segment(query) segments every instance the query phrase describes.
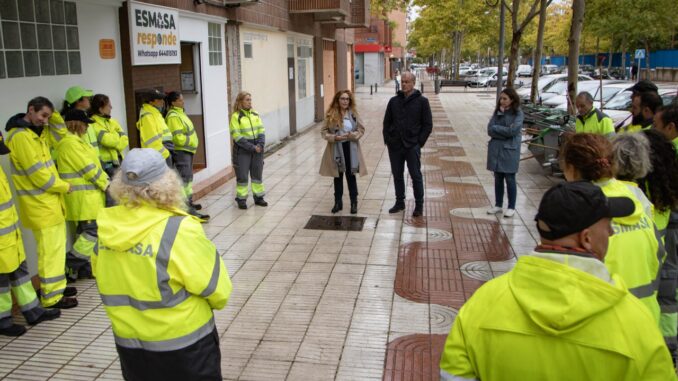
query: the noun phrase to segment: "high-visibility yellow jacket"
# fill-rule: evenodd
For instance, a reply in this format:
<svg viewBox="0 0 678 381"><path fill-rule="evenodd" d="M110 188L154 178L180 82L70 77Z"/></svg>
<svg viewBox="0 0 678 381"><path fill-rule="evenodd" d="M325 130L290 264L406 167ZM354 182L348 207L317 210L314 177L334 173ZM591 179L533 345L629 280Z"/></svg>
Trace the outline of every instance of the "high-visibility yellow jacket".
<svg viewBox="0 0 678 381"><path fill-rule="evenodd" d="M575 129L577 133L592 133L607 136L614 135L615 131L612 119L598 109L594 108L585 116L577 116Z"/></svg>
<svg viewBox="0 0 678 381"><path fill-rule="evenodd" d="M215 247L206 236L198 219L178 210L174 211L163 210L147 205L134 208L121 205L101 210L97 219L98 228L98 248L92 258L92 264L98 287L106 312L111 320L116 344L129 348L139 348L151 351L172 351L189 346L212 332L214 326L213 309L220 309L225 306L232 289L232 285L226 269Z"/></svg>
<svg viewBox="0 0 678 381"><path fill-rule="evenodd" d="M66 125L64 120L62 116L58 111L54 110L48 121L48 125L45 126L43 130L41 135L47 142L49 147L52 152L54 151L58 142L66 135L67 131ZM54 156L53 158L55 161L56 159Z"/></svg>
<svg viewBox="0 0 678 381"><path fill-rule="evenodd" d="M140 111L139 121L137 123L137 127L140 132L141 147L154 149L161 153L163 158L167 159L171 153L163 146L163 142L172 142L172 135L168 128L162 115L159 110L149 104L144 103Z"/></svg>
<svg viewBox="0 0 678 381"><path fill-rule="evenodd" d="M182 108L175 107L171 107L167 114L165 119L168 127L171 132L175 150L180 150L195 154L199 145L197 133L196 132L193 123Z"/></svg>
<svg viewBox="0 0 678 381"><path fill-rule="evenodd" d="M63 195L69 190L69 184L59 178L55 165L51 158L47 142L29 128L28 123L23 120L23 114L18 114L10 119L7 124L8 135L6 139L6 144L11 151L9 155L10 161L11 176L16 190L20 220L23 226L30 229L40 229L57 225L64 222L65 205Z"/></svg>
<svg viewBox="0 0 678 381"><path fill-rule="evenodd" d="M647 311L637 299L628 293L623 281L616 275L610 276L604 265L594 258L555 253L533 253L519 258L514 270L488 282L478 289L459 311L447 340L441 360L441 380L491 380L495 381L534 380L576 380L655 381L676 379L671 359L656 325Z"/></svg>
<svg viewBox="0 0 678 381"><path fill-rule="evenodd" d="M232 139L239 146L250 151L254 151L257 144L263 148L265 144L265 133L263 123L259 115L253 110L241 110L233 113L230 122L229 127Z"/></svg>
<svg viewBox="0 0 678 381"><path fill-rule="evenodd" d="M99 155L100 160L105 163L111 163L116 166L120 166L120 158L124 158L124 150L128 148L129 141L118 121L113 118L98 115L94 115L90 118L95 122L89 125L88 132L88 141L94 138L94 142L90 141L90 145L98 147Z"/></svg>
<svg viewBox="0 0 678 381"><path fill-rule="evenodd" d="M627 197L632 199L636 206L634 213L629 216L612 219L612 228L614 233L610 238L605 263L610 272L621 276L631 293L640 299L646 306L654 318L659 321L660 311L657 296L660 278L660 268L665 256L665 250L652 219L644 210L642 204L624 183L615 179L595 182L607 197Z"/></svg>
<svg viewBox="0 0 678 381"><path fill-rule="evenodd" d="M25 260L25 256L21 233L19 226L19 218L13 200L8 180L2 168L0 166L0 274L5 274L10 273L17 269L21 263Z"/></svg>
<svg viewBox="0 0 678 381"><path fill-rule="evenodd" d="M100 160L93 148L80 137L70 132L57 144L57 164L59 176L72 185L71 192L65 195L66 207L66 221L80 221L95 220L100 209L105 208L105 191L109 184L109 177L102 169Z"/></svg>

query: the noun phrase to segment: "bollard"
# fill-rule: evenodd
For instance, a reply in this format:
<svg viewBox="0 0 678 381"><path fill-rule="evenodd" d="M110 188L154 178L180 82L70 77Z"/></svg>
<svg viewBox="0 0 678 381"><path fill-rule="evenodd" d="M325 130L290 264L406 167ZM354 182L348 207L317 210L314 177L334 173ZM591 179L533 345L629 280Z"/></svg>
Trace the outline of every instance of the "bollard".
<svg viewBox="0 0 678 381"><path fill-rule="evenodd" d="M375 86L375 93L379 92L378 91L378 85L376 82L374 86Z"/></svg>
<svg viewBox="0 0 678 381"><path fill-rule="evenodd" d="M374 86L370 85L370 95L374 94L373 93L373 87Z"/></svg>

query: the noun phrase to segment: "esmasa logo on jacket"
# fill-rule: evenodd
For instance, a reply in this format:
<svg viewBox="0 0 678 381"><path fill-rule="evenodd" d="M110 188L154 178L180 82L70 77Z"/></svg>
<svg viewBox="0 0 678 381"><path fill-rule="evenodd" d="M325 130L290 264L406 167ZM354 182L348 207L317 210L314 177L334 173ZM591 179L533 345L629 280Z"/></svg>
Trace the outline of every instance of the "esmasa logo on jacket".
<svg viewBox="0 0 678 381"><path fill-rule="evenodd" d="M152 257L154 256L154 252L151 244L145 245L145 247L143 243L137 243L129 249L125 251L126 253L143 256ZM100 246L100 250L116 251L105 246Z"/></svg>

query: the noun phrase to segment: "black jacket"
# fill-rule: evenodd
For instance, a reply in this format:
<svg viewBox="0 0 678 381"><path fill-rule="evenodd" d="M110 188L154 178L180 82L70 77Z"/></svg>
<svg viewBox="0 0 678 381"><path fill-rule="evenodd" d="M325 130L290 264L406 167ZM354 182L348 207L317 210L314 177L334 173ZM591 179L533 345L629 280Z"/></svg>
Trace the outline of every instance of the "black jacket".
<svg viewBox="0 0 678 381"><path fill-rule="evenodd" d="M387 106L383 122L383 131L384 143L391 148L396 148L400 147L409 148L413 147L417 145L423 147L432 131L432 117L430 105L428 99L422 95L420 91L415 89L411 95L406 98L403 92L399 91L397 95L391 98Z"/></svg>

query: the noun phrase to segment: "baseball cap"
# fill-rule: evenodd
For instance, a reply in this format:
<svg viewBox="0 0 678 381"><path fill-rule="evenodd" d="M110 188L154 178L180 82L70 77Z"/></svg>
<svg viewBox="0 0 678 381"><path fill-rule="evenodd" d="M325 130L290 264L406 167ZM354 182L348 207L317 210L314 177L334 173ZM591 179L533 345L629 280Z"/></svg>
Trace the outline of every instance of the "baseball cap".
<svg viewBox="0 0 678 381"><path fill-rule="evenodd" d="M539 206L538 212L535 218L537 222L537 229L542 237L551 240L558 239L588 228L603 218L611 218L629 216L635 211L635 205L633 200L627 197L606 197L599 187L587 181L580 181L576 182L566 182L558 184L549 189L544 195Z"/></svg>
<svg viewBox="0 0 678 381"><path fill-rule="evenodd" d="M653 92L658 92L658 88L655 84L648 80L641 80L626 90L630 90L634 93Z"/></svg>
<svg viewBox="0 0 678 381"><path fill-rule="evenodd" d="M94 120L90 119L85 112L85 111L77 109L72 109L68 111L67 111L65 115L64 116L64 121L80 121L85 123L88 124L94 123Z"/></svg>
<svg viewBox="0 0 678 381"><path fill-rule="evenodd" d="M0 155L5 155L10 153L10 151L8 147L6 146L1 132L0 133Z"/></svg>
<svg viewBox="0 0 678 381"><path fill-rule="evenodd" d="M92 90L86 90L79 86L74 86L69 88L66 92L65 99L68 104L73 104L79 99L86 96L89 97L93 95Z"/></svg>
<svg viewBox="0 0 678 381"><path fill-rule="evenodd" d="M153 149L147 148L134 148L127 154L122 163L120 169L122 173L122 181L127 184L137 186L144 186L149 185L166 173L169 169L165 160L159 152Z"/></svg>

